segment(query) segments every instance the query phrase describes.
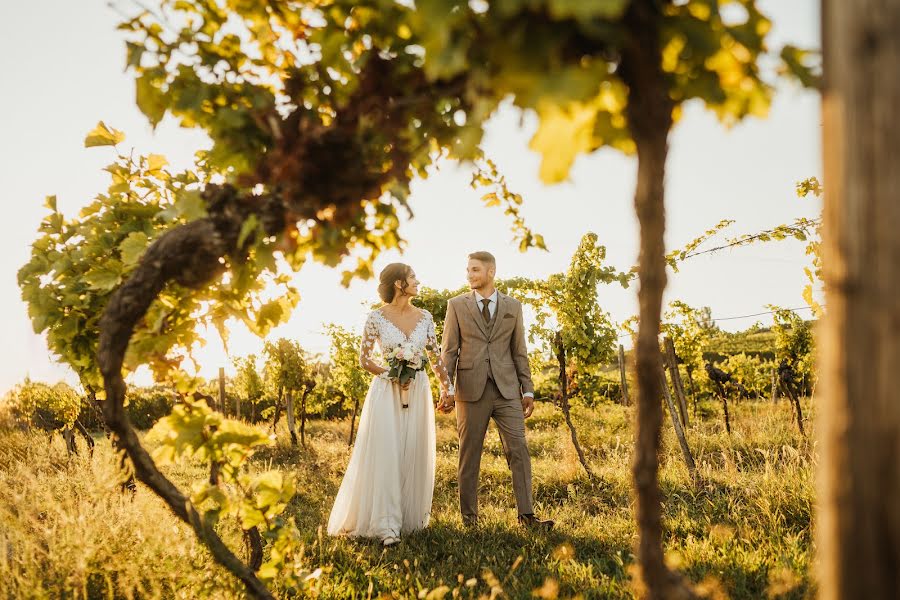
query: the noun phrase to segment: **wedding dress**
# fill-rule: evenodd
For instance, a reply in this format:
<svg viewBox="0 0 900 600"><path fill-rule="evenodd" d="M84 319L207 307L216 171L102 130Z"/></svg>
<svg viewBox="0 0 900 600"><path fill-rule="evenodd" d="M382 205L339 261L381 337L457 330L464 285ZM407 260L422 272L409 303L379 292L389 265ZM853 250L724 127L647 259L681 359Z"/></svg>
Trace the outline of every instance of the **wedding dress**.
<svg viewBox="0 0 900 600"><path fill-rule="evenodd" d="M436 446L434 408L428 376L423 369L416 374L402 400L408 404L408 409L402 406L400 386L387 378L386 373L374 377L363 404L356 441L328 522L327 534L377 538L387 540L427 526L430 516L434 483ZM425 310L412 331L407 336L378 309L368 314L361 343L360 361L363 366L387 368L379 362L376 345L383 355L400 344L409 344L428 357L434 371L444 385L450 384L441 362L432 315Z"/></svg>

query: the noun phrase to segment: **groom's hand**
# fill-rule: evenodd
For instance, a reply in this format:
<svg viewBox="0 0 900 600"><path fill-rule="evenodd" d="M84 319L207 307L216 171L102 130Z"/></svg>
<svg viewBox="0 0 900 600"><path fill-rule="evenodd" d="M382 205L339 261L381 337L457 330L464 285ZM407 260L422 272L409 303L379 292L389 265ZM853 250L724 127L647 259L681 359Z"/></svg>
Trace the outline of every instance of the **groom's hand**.
<svg viewBox="0 0 900 600"><path fill-rule="evenodd" d="M455 404L455 395L450 395L446 392L441 392L441 402L438 408L439 412L447 413L452 412Z"/></svg>
<svg viewBox="0 0 900 600"><path fill-rule="evenodd" d="M529 395L522 395L522 405L524 414L524 418L529 418L534 410L534 398Z"/></svg>

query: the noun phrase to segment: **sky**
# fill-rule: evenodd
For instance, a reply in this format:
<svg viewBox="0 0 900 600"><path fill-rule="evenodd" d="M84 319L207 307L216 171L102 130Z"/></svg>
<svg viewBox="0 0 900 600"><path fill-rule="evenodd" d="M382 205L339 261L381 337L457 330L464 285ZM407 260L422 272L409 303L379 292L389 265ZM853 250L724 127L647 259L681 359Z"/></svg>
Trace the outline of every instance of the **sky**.
<svg viewBox="0 0 900 600"><path fill-rule="evenodd" d="M121 16L103 0L35 0L27 3L0 3L0 170L7 226L0 238L0 310L6 342L0 345L0 395L24 378L75 381L71 371L49 355L44 338L34 333L16 282L16 272L28 259L47 195L56 194L62 214L71 217L109 184L102 168L114 159L111 149L83 147L84 135L101 120L127 134L126 147L165 155L175 169L191 165L194 151L209 144L202 131L181 129L168 117L154 132L134 104L134 80L124 71L125 44L115 27ZM566 183L546 187L538 178L539 156L527 149L536 125L534 117L504 106L488 125L483 147L506 177L509 187L526 198L521 214L535 231L544 235L549 250L519 253L503 212L482 206L483 191L469 188L470 169L447 161L426 180L414 181L410 203L415 216L401 227L408 244L404 254L384 253L376 264L376 270L397 259L412 265L424 286L452 289L464 284L467 253L487 249L498 257L498 277L542 277L565 270L583 234L592 231L607 249L607 262L625 270L636 262L639 235L632 205L637 161L608 149L578 158ZM686 104L684 115L672 132L666 178L667 248L680 247L723 218L735 219L732 234L756 231L804 216L815 217L821 208L816 200L796 198L795 182L821 173L819 94L788 84L780 86L767 120L751 119L727 130L699 104ZM765 316L737 319L732 317L764 312L769 304L802 308L803 269L808 263L801 241L787 241L700 256L684 263L678 273L670 273L665 300L679 299L695 306L709 306L723 328L733 330L771 321ZM290 321L270 332L270 338L289 337L311 351L328 353L322 324L334 322L360 330L367 305L376 300L376 281L356 281L348 289L340 286L340 272L310 263L292 277L302 299ZM819 48L819 3L814 0L759 0L759 6L773 19L770 47L785 43ZM617 323L636 313L636 287L603 286L600 303ZM212 332L207 345L196 353L204 376L212 377L222 365L230 372L230 359ZM239 326L232 331L229 347L232 357L259 353L263 342ZM135 383L148 383L146 375L138 374ZM128 2L118 2L119 10L131 10Z"/></svg>

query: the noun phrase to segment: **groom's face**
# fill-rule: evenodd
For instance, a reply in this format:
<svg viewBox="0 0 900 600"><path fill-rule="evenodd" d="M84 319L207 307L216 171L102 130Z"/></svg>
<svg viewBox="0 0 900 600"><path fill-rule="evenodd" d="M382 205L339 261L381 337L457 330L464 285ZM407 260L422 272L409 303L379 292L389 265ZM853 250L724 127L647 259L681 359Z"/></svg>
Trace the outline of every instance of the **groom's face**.
<svg viewBox="0 0 900 600"><path fill-rule="evenodd" d="M467 278L470 288L474 290L479 290L484 288L494 281L495 267L482 261L475 259L469 259L467 267Z"/></svg>

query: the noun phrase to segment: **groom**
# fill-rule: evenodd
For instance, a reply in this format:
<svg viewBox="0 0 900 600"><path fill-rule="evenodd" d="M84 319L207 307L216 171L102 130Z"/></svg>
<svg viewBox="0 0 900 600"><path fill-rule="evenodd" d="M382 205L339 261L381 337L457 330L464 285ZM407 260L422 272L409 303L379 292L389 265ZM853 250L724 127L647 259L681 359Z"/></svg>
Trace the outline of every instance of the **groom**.
<svg viewBox="0 0 900 600"><path fill-rule="evenodd" d="M477 494L480 465L485 436L491 417L496 423L510 470L521 525L553 528L553 521L541 521L533 515L531 462L526 442L524 419L530 416L534 408L534 395L526 347L521 303L509 296L498 292L494 286L496 263L494 256L484 251L469 254L467 277L471 292L452 298L448 303L442 339L441 359L454 385L442 396L439 408L442 412L451 412L456 404L459 441L459 458L458 477L460 508L466 526L477 525Z"/></svg>

